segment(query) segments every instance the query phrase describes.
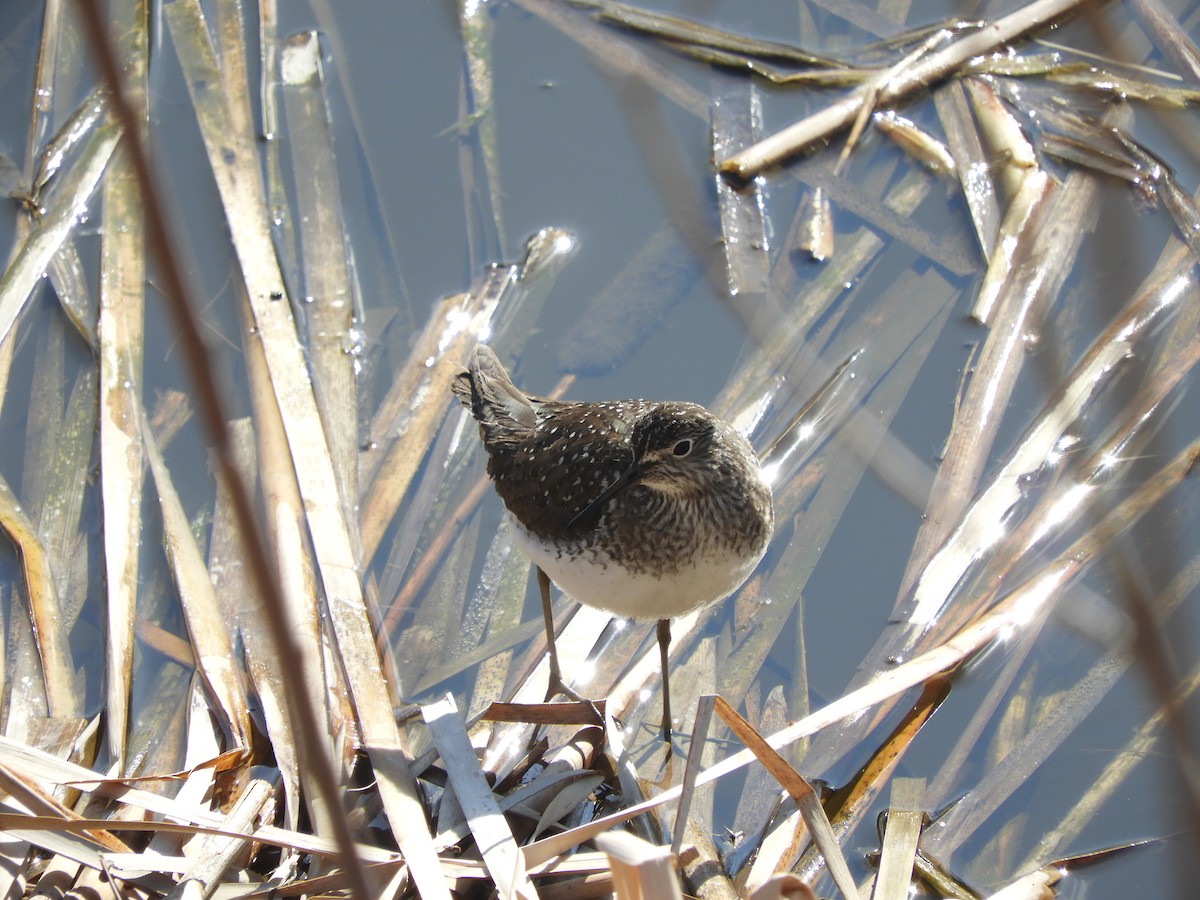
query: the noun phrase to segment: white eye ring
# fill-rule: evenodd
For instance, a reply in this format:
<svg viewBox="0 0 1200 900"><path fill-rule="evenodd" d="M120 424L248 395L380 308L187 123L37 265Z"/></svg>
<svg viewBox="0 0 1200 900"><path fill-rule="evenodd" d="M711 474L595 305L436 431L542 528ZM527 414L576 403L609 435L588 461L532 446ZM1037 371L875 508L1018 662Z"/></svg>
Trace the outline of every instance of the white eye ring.
<svg viewBox="0 0 1200 900"><path fill-rule="evenodd" d="M690 439L682 439L675 444L672 452L677 457L685 457L689 455L693 448L693 441Z"/></svg>

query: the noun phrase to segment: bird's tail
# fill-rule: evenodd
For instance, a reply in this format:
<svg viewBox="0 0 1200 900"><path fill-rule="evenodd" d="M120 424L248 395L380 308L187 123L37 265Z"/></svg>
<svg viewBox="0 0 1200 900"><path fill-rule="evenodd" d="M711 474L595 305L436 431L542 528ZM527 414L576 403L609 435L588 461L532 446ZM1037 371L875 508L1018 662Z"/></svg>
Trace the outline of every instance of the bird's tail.
<svg viewBox="0 0 1200 900"><path fill-rule="evenodd" d="M513 440L531 431L536 426L536 414L530 399L513 384L507 372L491 349L482 343L476 347L467 369L458 374L450 387L464 405L470 408L475 419L479 422L485 442Z"/></svg>

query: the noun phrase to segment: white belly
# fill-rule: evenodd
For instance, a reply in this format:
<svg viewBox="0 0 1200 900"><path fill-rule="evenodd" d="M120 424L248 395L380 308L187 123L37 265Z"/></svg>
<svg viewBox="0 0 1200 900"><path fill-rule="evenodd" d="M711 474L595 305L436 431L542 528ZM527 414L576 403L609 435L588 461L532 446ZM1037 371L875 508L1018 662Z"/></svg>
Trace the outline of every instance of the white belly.
<svg viewBox="0 0 1200 900"><path fill-rule="evenodd" d="M661 578L649 573L635 573L601 555L567 556L556 551L529 534L518 523L515 530L520 546L560 590L580 602L625 617L643 619L661 619L678 617L727 597L749 577L761 557L741 558L727 552L701 554L677 571Z"/></svg>

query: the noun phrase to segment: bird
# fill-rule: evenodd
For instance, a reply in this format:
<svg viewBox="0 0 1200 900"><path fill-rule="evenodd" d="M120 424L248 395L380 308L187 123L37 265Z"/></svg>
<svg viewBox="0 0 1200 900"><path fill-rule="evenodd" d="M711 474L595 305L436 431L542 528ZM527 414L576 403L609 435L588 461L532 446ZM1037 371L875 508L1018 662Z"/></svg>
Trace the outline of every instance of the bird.
<svg viewBox="0 0 1200 900"><path fill-rule="evenodd" d="M695 403L635 399L604 402L561 401L528 394L517 388L490 346L478 344L466 367L453 376L452 391L477 420L491 480L515 525L516 542L535 565L548 641L550 676L547 695L583 699L564 683L555 645L550 583L577 601L628 619L656 620L663 681L663 738L670 745L672 727L668 666L670 620L725 599L747 580L766 552L774 527L772 494L752 446L734 426Z"/></svg>

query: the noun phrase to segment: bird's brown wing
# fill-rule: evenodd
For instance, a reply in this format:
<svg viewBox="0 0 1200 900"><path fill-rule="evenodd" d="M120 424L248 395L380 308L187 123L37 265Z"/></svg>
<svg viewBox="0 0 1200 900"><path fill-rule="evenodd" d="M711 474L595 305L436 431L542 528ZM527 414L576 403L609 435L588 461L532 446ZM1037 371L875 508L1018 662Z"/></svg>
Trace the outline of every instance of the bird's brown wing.
<svg viewBox="0 0 1200 900"><path fill-rule="evenodd" d="M637 411L628 405L572 403L530 398L539 418L533 434L527 441L510 448L489 448L489 471L498 492L513 515L532 533L550 539L568 534L571 520L629 468L634 458L630 440L631 418ZM585 531L598 524L593 519Z"/></svg>

